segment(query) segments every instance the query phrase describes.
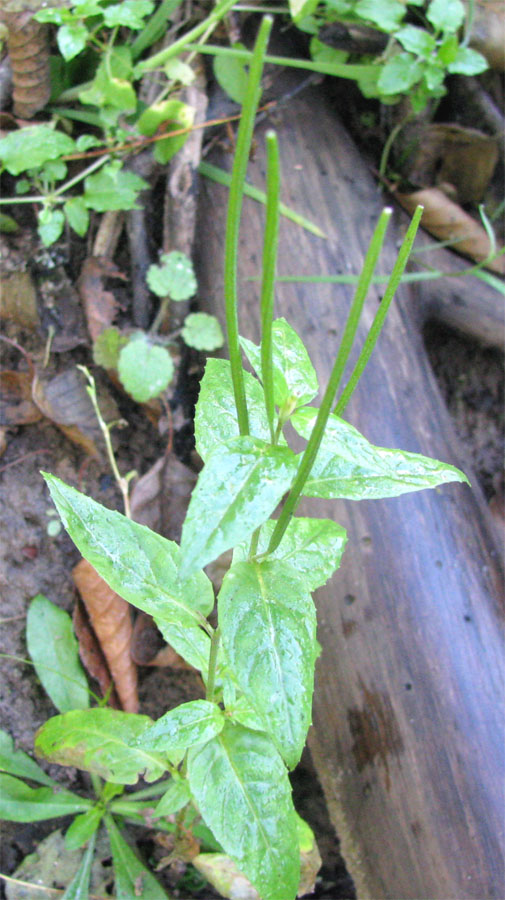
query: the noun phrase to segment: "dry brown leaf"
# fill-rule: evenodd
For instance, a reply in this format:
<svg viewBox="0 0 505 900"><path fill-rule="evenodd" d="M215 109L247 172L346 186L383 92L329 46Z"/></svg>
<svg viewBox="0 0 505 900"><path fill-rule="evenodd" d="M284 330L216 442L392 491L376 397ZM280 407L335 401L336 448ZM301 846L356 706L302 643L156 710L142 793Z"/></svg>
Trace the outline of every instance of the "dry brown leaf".
<svg viewBox="0 0 505 900"><path fill-rule="evenodd" d="M178 669L190 669L191 667L184 659L177 654L173 648L165 644L162 636L151 616L144 612L140 612L137 616L133 629L131 648L131 657L137 665L167 667Z"/></svg>
<svg viewBox="0 0 505 900"><path fill-rule="evenodd" d="M24 328L35 331L39 323L35 288L29 273L23 271L0 274L0 318L11 321Z"/></svg>
<svg viewBox="0 0 505 900"><path fill-rule="evenodd" d="M114 296L111 292L104 289L102 281L106 278L118 278L126 281L126 277L111 260L105 257L90 257L85 260L76 286L82 300L86 316L89 334L94 342L103 330L111 325L115 317L118 305Z"/></svg>
<svg viewBox="0 0 505 900"><path fill-rule="evenodd" d="M73 569L74 581L87 610L92 625L108 664L122 708L129 713L138 711L137 680L136 667L130 655L132 632L130 605L109 587L87 560L83 559Z"/></svg>
<svg viewBox="0 0 505 900"><path fill-rule="evenodd" d="M484 228L469 215L459 206L448 198L439 188L427 188L408 194L396 193L397 201L412 215L419 204L424 206L421 224L425 230L441 241L456 241L452 247L455 251L469 257L476 262L481 262L488 256L490 249L490 243ZM490 270L500 274L505 274L505 257L501 255L485 266Z"/></svg>
<svg viewBox="0 0 505 900"><path fill-rule="evenodd" d="M56 424L66 435L71 440L79 445L91 456L99 456L99 450L102 446L103 439L93 406L86 390L85 378L74 366L47 381L39 376L34 379L32 391L33 400L44 415ZM118 410L111 396L99 388L99 405L105 421L118 419Z"/></svg>
<svg viewBox="0 0 505 900"><path fill-rule="evenodd" d="M48 34L48 25L37 22L31 18L31 13L26 11L16 12L8 12L4 9L1 19L7 27L7 45L12 69L14 109L14 115L29 119L45 106L50 97L51 89Z"/></svg>
<svg viewBox="0 0 505 900"><path fill-rule="evenodd" d="M174 455L170 454L160 458L144 476L136 483L131 495L131 515L135 521L148 527L171 540L180 541L182 526L197 477L193 471L178 461Z"/></svg>
<svg viewBox="0 0 505 900"><path fill-rule="evenodd" d="M502 1L490 0L481 0L475 4L475 12L472 27L470 44L484 55L493 69L503 72L505 68L505 8Z"/></svg>
<svg viewBox="0 0 505 900"><path fill-rule="evenodd" d="M120 705L114 687L111 691L112 678L104 655L92 628L84 604L77 594L73 614L74 631L78 640L80 658L88 674L98 682L103 697L108 696L108 702L111 707L119 709Z"/></svg>
<svg viewBox="0 0 505 900"><path fill-rule="evenodd" d="M38 421L42 418L42 414L32 400L31 392L32 384L32 375L28 372L20 372L7 370L0 373L0 424L4 426L30 424Z"/></svg>
<svg viewBox="0 0 505 900"><path fill-rule="evenodd" d="M408 169L404 174L412 183L426 187L448 184L455 188L456 198L462 204L480 202L492 177L498 158L498 144L496 139L484 134L476 129L462 127L457 124L425 124L416 130L417 150L409 161Z"/></svg>

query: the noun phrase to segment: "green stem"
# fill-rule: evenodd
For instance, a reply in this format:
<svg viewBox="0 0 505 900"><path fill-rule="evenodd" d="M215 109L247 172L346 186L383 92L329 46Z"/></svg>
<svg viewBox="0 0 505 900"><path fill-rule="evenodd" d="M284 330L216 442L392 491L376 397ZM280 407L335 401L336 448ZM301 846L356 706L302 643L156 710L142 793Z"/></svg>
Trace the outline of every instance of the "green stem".
<svg viewBox="0 0 505 900"><path fill-rule="evenodd" d="M132 43L130 49L134 61L166 31L166 24L172 13L180 4L181 0L163 0L163 1L146 23L145 26Z"/></svg>
<svg viewBox="0 0 505 900"><path fill-rule="evenodd" d="M135 68L135 78L138 78L146 72L161 67L169 60L179 55L187 46L191 42L196 40L212 26L217 24L233 7L235 0L220 0L214 9L208 17L167 48L154 55L143 62L139 63Z"/></svg>
<svg viewBox="0 0 505 900"><path fill-rule="evenodd" d="M260 26L254 49L237 138L235 155L229 192L225 241L224 284L226 323L232 380L240 435L249 434L249 424L238 332L238 314L237 277L238 247L239 230L243 196L243 189L249 156L255 117L260 95L260 84L263 67L263 61L272 23L272 17L264 17Z"/></svg>
<svg viewBox="0 0 505 900"><path fill-rule="evenodd" d="M73 178L71 179L55 191L52 196L55 198L68 191L73 186L81 181L101 166L111 158L108 154L97 159L88 167Z"/></svg>
<svg viewBox="0 0 505 900"><path fill-rule="evenodd" d="M315 62L303 59L272 55L268 54L264 57L266 63L312 71L327 75L353 80L357 80L365 76L374 74L378 68L374 65ZM238 59L247 63L251 60L251 51L222 47L215 45L208 45L200 47L188 45L187 50L198 49L202 54L206 54Z"/></svg>
<svg viewBox="0 0 505 900"><path fill-rule="evenodd" d="M266 189L267 198L263 253L263 263L261 301L261 370L266 409L272 442L274 444L274 424L275 414L272 347L272 329L275 281L278 241L279 219L280 176L278 143L276 133L270 130L266 135L267 177Z"/></svg>
<svg viewBox="0 0 505 900"><path fill-rule="evenodd" d="M385 321L386 316L408 260L411 248L416 235L424 207L418 205L414 214L400 249L383 298L372 324L352 373L334 409L335 415L340 415L345 408L369 360Z"/></svg>
<svg viewBox="0 0 505 900"><path fill-rule="evenodd" d="M212 702L214 698L215 680L220 635L218 627L212 634L211 642L206 690L206 700Z"/></svg>

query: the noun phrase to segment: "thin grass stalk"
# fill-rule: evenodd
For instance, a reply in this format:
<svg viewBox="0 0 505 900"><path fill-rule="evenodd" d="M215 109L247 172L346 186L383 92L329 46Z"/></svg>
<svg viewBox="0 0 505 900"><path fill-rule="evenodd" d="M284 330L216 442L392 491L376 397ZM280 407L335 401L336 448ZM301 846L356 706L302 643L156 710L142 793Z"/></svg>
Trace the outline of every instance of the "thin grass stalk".
<svg viewBox="0 0 505 900"><path fill-rule="evenodd" d="M260 96L260 84L266 49L273 21L271 17L263 17L255 44L237 138L236 148L229 193L225 241L224 286L226 323L232 380L240 435L249 434L249 426L242 365L238 333L238 305L237 282L238 248L239 229L243 199L243 190L250 150L256 112Z"/></svg>
<svg viewBox="0 0 505 900"><path fill-rule="evenodd" d="M269 131L266 135L266 148L267 166L266 189L267 197L262 272L261 309L261 370L265 403L272 443L274 443L275 428L274 423L275 414L272 347L272 328L278 243L279 218L280 176L278 141L274 131Z"/></svg>
<svg viewBox="0 0 505 900"><path fill-rule="evenodd" d="M369 360L383 326L394 295L399 285L410 254L424 208L419 205L416 209L402 244L388 282L383 298L364 343L363 347L348 382L343 391L334 409L335 415L341 415L347 404Z"/></svg>

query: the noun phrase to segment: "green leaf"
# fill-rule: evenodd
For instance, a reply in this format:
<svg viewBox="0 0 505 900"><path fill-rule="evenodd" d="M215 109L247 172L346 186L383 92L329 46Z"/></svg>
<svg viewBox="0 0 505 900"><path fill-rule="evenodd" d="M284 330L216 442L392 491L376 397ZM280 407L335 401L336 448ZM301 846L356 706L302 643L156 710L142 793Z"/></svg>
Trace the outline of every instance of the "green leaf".
<svg viewBox="0 0 505 900"><path fill-rule="evenodd" d="M65 202L63 209L71 228L81 237L85 235L87 231L89 223L89 213L82 197L74 197Z"/></svg>
<svg viewBox="0 0 505 900"><path fill-rule="evenodd" d="M178 58L172 58L165 64L164 69L165 74L168 80L177 81L186 86L190 85L195 79L195 73L192 67Z"/></svg>
<svg viewBox="0 0 505 900"><path fill-rule="evenodd" d="M318 0L289 0L289 8L292 18L297 22L311 15L316 9L318 4Z"/></svg>
<svg viewBox="0 0 505 900"><path fill-rule="evenodd" d="M428 458L416 453L378 447L371 444L354 427L332 414L329 418L326 430L313 468L303 490L304 495L313 497L350 499L355 500L392 497L408 492L429 488L452 481L468 482L466 476L454 466ZM291 419L294 428L305 438L309 437L317 415L317 409L307 409L297 411Z"/></svg>
<svg viewBox="0 0 505 900"><path fill-rule="evenodd" d="M37 231L44 246L49 246L57 240L61 236L65 222L65 218L64 214L61 210L55 209L43 208L40 212L38 218L38 224Z"/></svg>
<svg viewBox="0 0 505 900"><path fill-rule="evenodd" d="M270 445L266 442L250 437L239 437L230 440L211 453L199 477L192 496L182 531L181 548L181 575L187 576L246 538L268 518L292 483L297 467L296 457L289 448Z"/></svg>
<svg viewBox="0 0 505 900"><path fill-rule="evenodd" d="M95 805L75 818L67 830L65 836L65 848L70 851L78 849L86 844L93 836L97 831L106 809L102 806Z"/></svg>
<svg viewBox="0 0 505 900"><path fill-rule="evenodd" d="M394 38L401 43L405 50L424 57L429 58L434 50L436 45L435 37L424 29L411 25L407 25L395 32Z"/></svg>
<svg viewBox="0 0 505 900"><path fill-rule="evenodd" d="M0 212L0 233L14 233L19 230L19 226L15 219L11 216L7 214Z"/></svg>
<svg viewBox="0 0 505 900"><path fill-rule="evenodd" d="M447 34L438 49L436 58L442 65L446 66L450 63L453 62L456 57L459 47L457 34Z"/></svg>
<svg viewBox="0 0 505 900"><path fill-rule="evenodd" d="M140 208L137 203L138 193L149 186L147 182L132 172L121 170L121 162L117 160L103 166L98 172L87 177L84 182L85 186L83 197L86 207L102 212L110 210L127 210Z"/></svg>
<svg viewBox="0 0 505 900"><path fill-rule="evenodd" d="M329 519L292 518L280 544L274 552L270 555L269 559L282 559L290 563L304 578L309 590L313 591L325 583L339 566L347 539L346 530ZM266 552L276 521L270 520L261 527L257 551L258 556ZM245 542L235 548L233 560L236 562L247 559L249 547Z"/></svg>
<svg viewBox="0 0 505 900"><path fill-rule="evenodd" d="M227 853L256 888L264 900L295 900L299 881L299 851L295 813L292 805L290 784L284 764L267 735L249 730L241 726L227 723L221 734L202 746L190 749L188 756L188 774L191 790L204 820Z"/></svg>
<svg viewBox="0 0 505 900"><path fill-rule="evenodd" d="M173 301L180 301L187 300L195 294L197 289L197 283L192 263L187 255L179 251L161 255L161 265L150 265L147 274L147 282L151 290L160 297L170 296Z"/></svg>
<svg viewBox="0 0 505 900"><path fill-rule="evenodd" d="M465 10L461 0L432 0L427 9L426 16L436 31L449 32L456 32L464 22L465 14Z"/></svg>
<svg viewBox="0 0 505 900"><path fill-rule="evenodd" d="M145 335L141 334L128 342L120 351L118 362L118 372L121 383L127 392L138 402L145 402L150 399L157 396L165 390L172 379L174 374L174 365L171 357L166 348L151 344Z"/></svg>
<svg viewBox="0 0 505 900"><path fill-rule="evenodd" d="M319 388L316 374L306 349L302 341L294 330L284 318L278 318L272 324L272 353L274 388L274 397L276 405L280 407L291 398L296 402L296 406L303 406L316 396ZM240 338L241 345L249 361L261 379L261 345L257 345L245 338Z"/></svg>
<svg viewBox="0 0 505 900"><path fill-rule="evenodd" d="M189 578L181 579L178 574L180 551L178 546L117 512L109 510L49 474L44 474L45 479L64 525L77 547L111 588L131 604L151 615L167 642L194 667L206 671L211 640L201 627L206 625L205 617L210 613L214 605L214 594L211 582L203 572L197 572Z"/></svg>
<svg viewBox="0 0 505 900"><path fill-rule="evenodd" d="M79 813L88 809L91 805L91 801L80 797L68 791L61 791L57 792L51 787L31 788L22 781L9 775L0 774L0 817L6 820L26 823L40 821L66 815Z"/></svg>
<svg viewBox="0 0 505 900"><path fill-rule="evenodd" d="M35 748L38 755L60 765L73 766L98 775L111 782L121 784L135 784L141 773L147 782L154 781L163 775L167 768L162 756L133 746L134 742L153 722L149 717L106 708L95 708L84 710L77 710L49 719L35 734Z"/></svg>
<svg viewBox="0 0 505 900"><path fill-rule="evenodd" d="M0 770L10 774L30 779L53 788L58 788L57 783L44 772L37 764L34 760L21 750L16 750L12 738L7 732L0 730Z"/></svg>
<svg viewBox="0 0 505 900"><path fill-rule="evenodd" d="M100 333L93 344L93 359L96 364L108 369L113 369L117 368L119 358L119 354L122 348L128 343L129 339L127 335L122 334L118 328L111 326Z"/></svg>
<svg viewBox="0 0 505 900"><path fill-rule="evenodd" d="M405 5L397 0L360 0L354 7L355 14L362 18L375 24L383 31L390 32L398 28L405 14Z"/></svg>
<svg viewBox="0 0 505 900"><path fill-rule="evenodd" d="M16 175L29 169L37 169L49 160L56 159L65 154L71 153L75 147L74 141L67 135L46 126L39 125L26 127L9 133L4 137L0 139L0 161L10 174Z"/></svg>
<svg viewBox="0 0 505 900"><path fill-rule="evenodd" d="M195 112L194 108L177 99L170 99L150 106L142 113L137 122L137 127L141 134L153 136L162 125L165 130L177 131L182 128L189 129L193 123ZM166 164L184 144L188 138L189 133L172 136L168 136L164 139L156 142L154 149L155 159L162 165ZM176 299L186 299L184 298L172 298Z"/></svg>
<svg viewBox="0 0 505 900"><path fill-rule="evenodd" d="M225 577L218 599L219 621L226 660L245 695L259 716L286 763L291 769L297 764L302 752L311 718L311 707L316 649L316 614L313 602L305 582L289 564L280 560L269 560L261 564L244 562L234 564Z"/></svg>
<svg viewBox="0 0 505 900"><path fill-rule="evenodd" d="M79 99L81 103L100 107L111 107L122 112L130 112L136 109L137 101L136 94L131 82L133 71L131 53L128 47L123 45L110 50L103 56L90 86L80 92Z"/></svg>
<svg viewBox="0 0 505 900"><path fill-rule="evenodd" d="M170 900L161 885L145 867L124 839L111 816L107 816L105 822L109 836L112 854L115 878L115 892L116 900L132 900L136 897L140 897L144 900Z"/></svg>
<svg viewBox="0 0 505 900"><path fill-rule="evenodd" d="M405 52L401 52L390 59L383 67L378 79L377 85L380 92L385 95L393 95L399 93L405 93L419 80L422 74L422 63L416 59L413 55Z"/></svg>
<svg viewBox="0 0 505 900"><path fill-rule="evenodd" d="M60 52L67 62L76 56L85 48L89 33L87 28L81 21L68 24L64 24L58 29L57 36L57 41Z"/></svg>
<svg viewBox="0 0 505 900"><path fill-rule="evenodd" d="M158 803L154 811L153 817L158 817L171 815L177 812L189 803L191 799L191 794L188 781L184 779L177 780L173 779L170 782L167 790Z"/></svg>
<svg viewBox="0 0 505 900"><path fill-rule="evenodd" d="M185 750L191 746L205 742L219 733L224 725L224 718L221 710L216 704L205 700L195 700L180 705L166 713L141 735L135 742L135 746L152 751L169 754L173 751Z"/></svg>
<svg viewBox="0 0 505 900"><path fill-rule="evenodd" d="M232 100L239 104L243 103L248 82L248 67L245 61L237 58L222 56L218 56L214 58L213 65L214 76L222 89ZM238 42L231 45L233 49L247 49L244 44Z"/></svg>
<svg viewBox="0 0 505 900"><path fill-rule="evenodd" d="M86 709L89 705L89 692L86 676L80 662L78 643L75 637L71 618L69 614L55 605L40 593L32 600L28 610L26 632L28 651L33 662L38 676L49 697L60 712L65 712L75 709Z"/></svg>
<svg viewBox="0 0 505 900"><path fill-rule="evenodd" d="M187 345L200 351L213 351L223 346L224 342L224 336L219 321L215 316L201 312L189 314L186 318L182 330L182 335L183 339Z"/></svg>
<svg viewBox="0 0 505 900"><path fill-rule="evenodd" d="M447 68L450 74L476 75L483 72L489 68L486 58L479 52L468 47L459 47L453 61L448 64Z"/></svg>
<svg viewBox="0 0 505 900"><path fill-rule="evenodd" d="M221 446L231 439L239 436L239 431L231 375L230 361L217 359L207 359L204 375L200 383L200 391L195 413L195 430L196 448L202 459L206 460L212 451ZM253 436L268 442L271 438L265 406L263 391L257 379L245 370L243 373L249 418L250 431ZM285 444L285 439L281 434L280 443Z"/></svg>
<svg viewBox="0 0 505 900"><path fill-rule="evenodd" d="M230 713L232 720L241 724L245 727L249 729L265 732L265 728L264 723L252 707L249 700L243 695L230 706L226 706L227 713Z"/></svg>
<svg viewBox="0 0 505 900"><path fill-rule="evenodd" d="M122 0L121 3L111 5L103 9L104 23L109 28L114 28L118 26L124 26L134 30L141 30L144 26L144 18L152 12L154 8L154 3L149 0Z"/></svg>
<svg viewBox="0 0 505 900"><path fill-rule="evenodd" d="M445 79L445 72L443 68L435 63L436 64L428 64L424 72L424 81L430 94L434 94L443 88L443 84Z"/></svg>
<svg viewBox="0 0 505 900"><path fill-rule="evenodd" d="M82 856L77 872L68 885L61 899L62 900L88 900L90 887L92 867L94 856L96 837L96 833L93 833L90 838L89 844Z"/></svg>

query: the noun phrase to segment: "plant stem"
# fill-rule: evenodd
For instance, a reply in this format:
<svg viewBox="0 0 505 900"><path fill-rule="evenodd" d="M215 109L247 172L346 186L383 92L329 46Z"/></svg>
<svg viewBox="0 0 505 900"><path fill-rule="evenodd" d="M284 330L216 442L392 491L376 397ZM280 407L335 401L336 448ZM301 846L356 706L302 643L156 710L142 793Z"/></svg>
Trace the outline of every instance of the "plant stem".
<svg viewBox="0 0 505 900"><path fill-rule="evenodd" d="M274 422L275 414L272 353L272 327L279 224L280 179L278 142L275 132L267 131L266 138L267 173L266 193L267 197L265 230L264 234L261 303L261 370L265 403L272 443L274 443Z"/></svg>
<svg viewBox="0 0 505 900"><path fill-rule="evenodd" d="M400 249L383 298L364 343L363 347L348 382L343 391L335 407L334 412L337 416L341 414L348 402L369 360L385 321L386 316L408 260L411 248L416 235L424 207L418 205L414 214Z"/></svg>
<svg viewBox="0 0 505 900"><path fill-rule="evenodd" d="M215 680L219 643L220 637L219 628L216 628L212 635L211 642L206 690L206 700L212 702L214 698Z"/></svg>
<svg viewBox="0 0 505 900"><path fill-rule="evenodd" d="M376 65L370 64L358 64L318 62L309 60L268 54L264 57L266 63L302 69L332 76L353 80L357 80L365 76L376 73L377 69ZM195 45L187 45L186 50L197 49L204 54L238 59L247 63L251 58L251 52L247 50L223 47L216 45L206 45L199 48Z"/></svg>
<svg viewBox="0 0 505 900"><path fill-rule="evenodd" d="M161 67L169 60L177 56L186 49L187 45L193 41L198 39L209 27L215 25L230 11L234 4L235 0L220 0L208 17L168 47L144 61L138 64L135 68L135 78L138 78L146 72Z"/></svg>
<svg viewBox="0 0 505 900"><path fill-rule="evenodd" d="M272 23L272 17L264 17L260 26L254 49L238 133L229 194L225 241L224 284L226 323L232 379L240 435L249 434L249 425L242 364L238 334L238 322L237 271L239 230L243 196L243 190L250 149L256 111L260 94L260 83L263 67L263 61Z"/></svg>

